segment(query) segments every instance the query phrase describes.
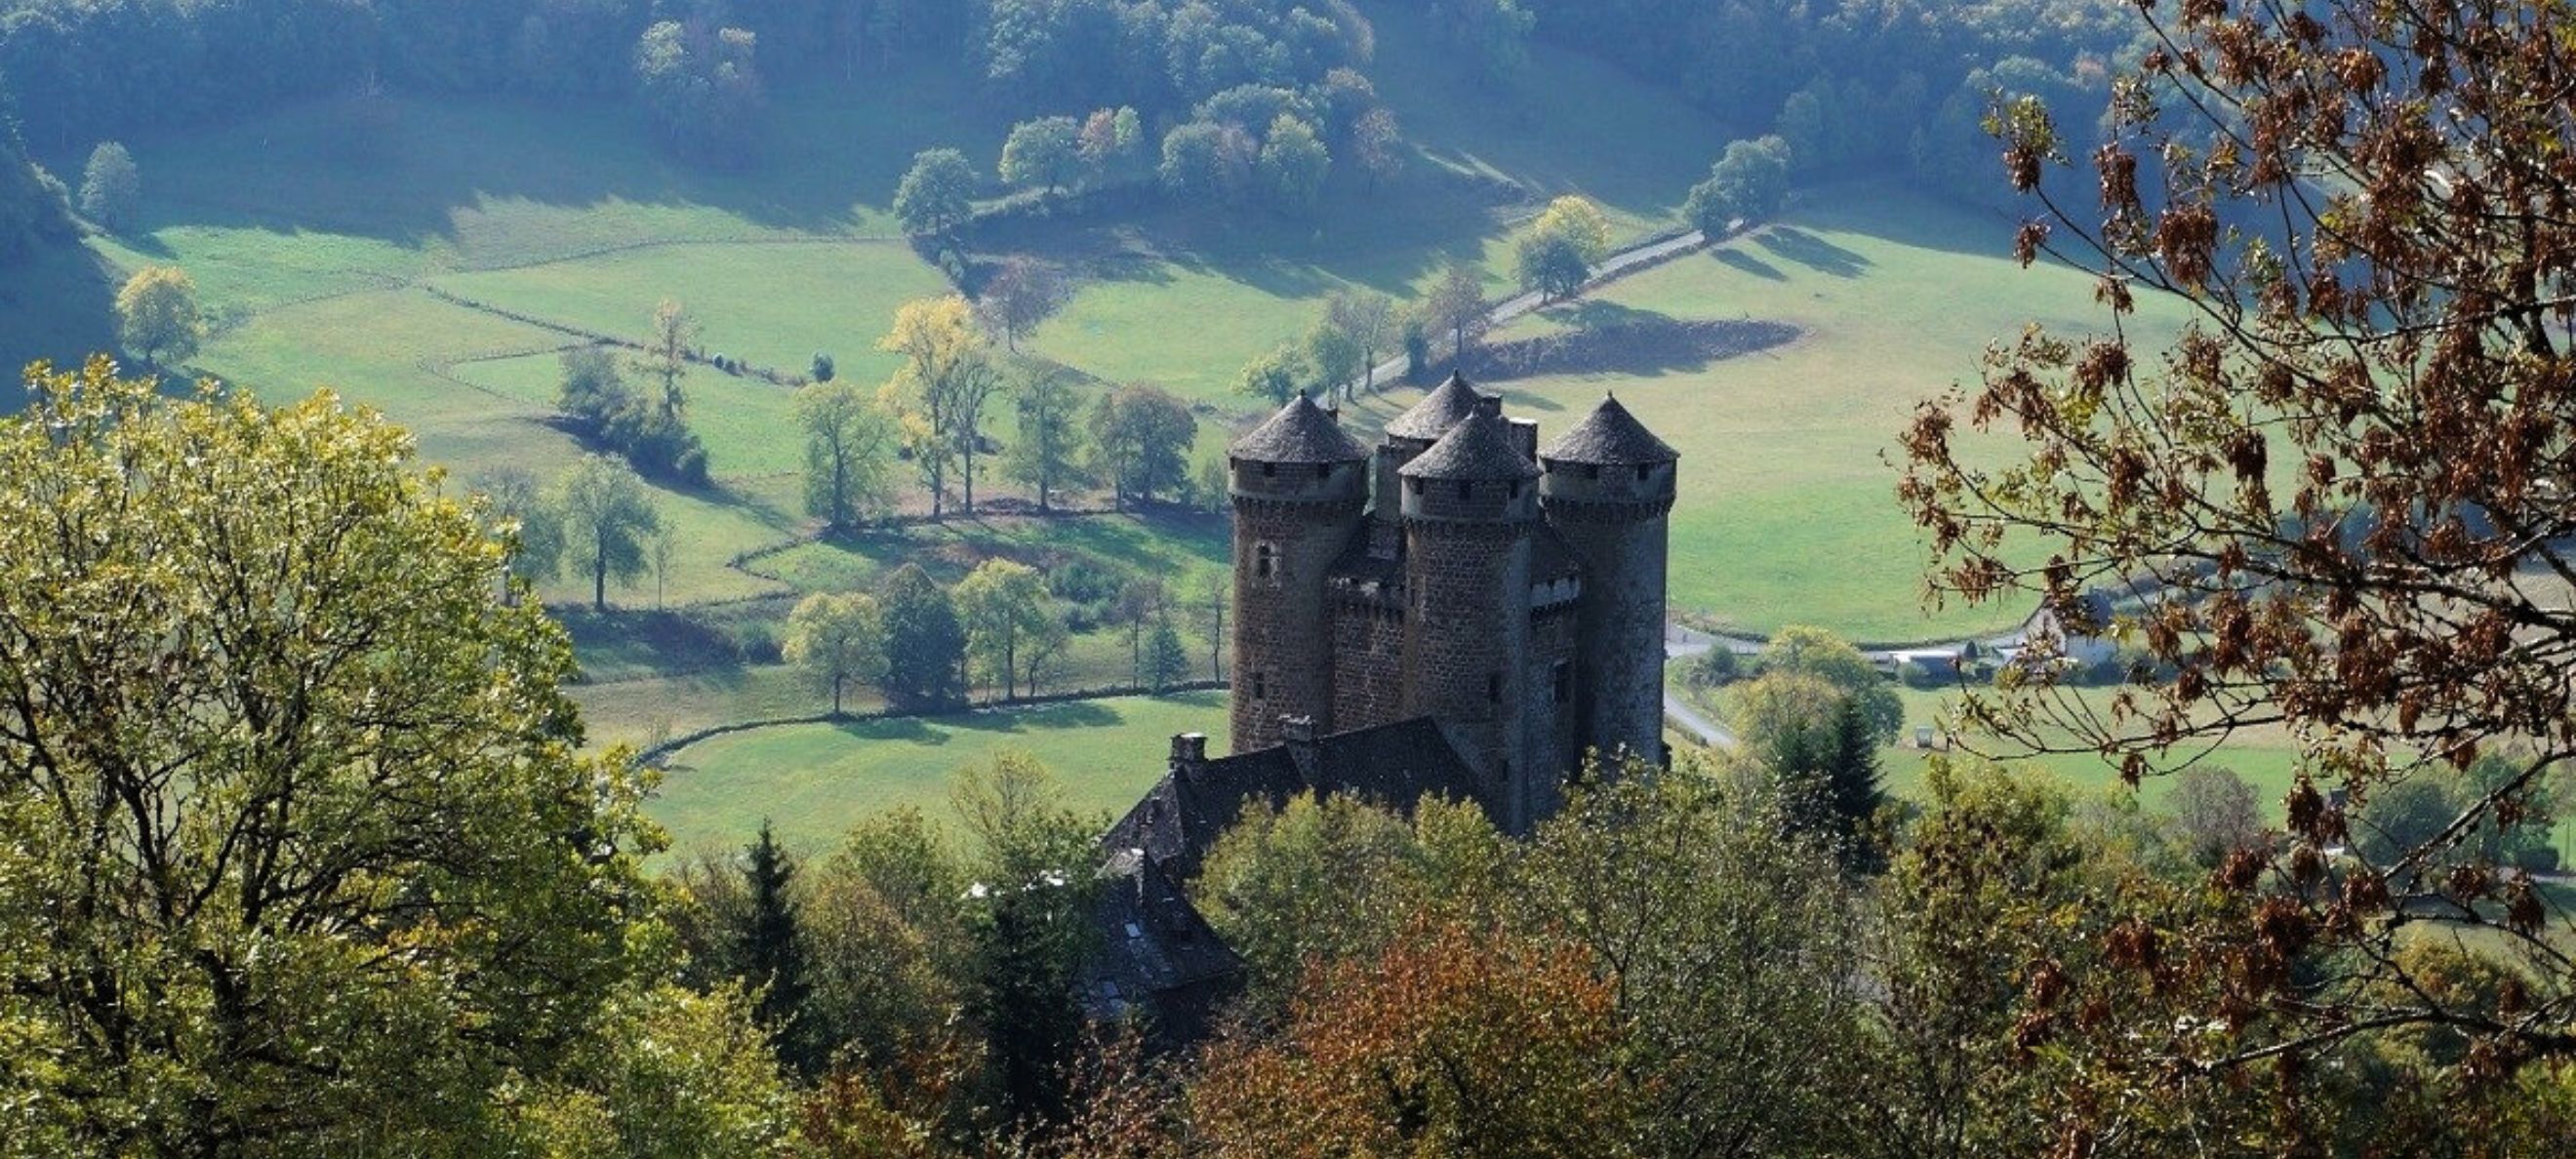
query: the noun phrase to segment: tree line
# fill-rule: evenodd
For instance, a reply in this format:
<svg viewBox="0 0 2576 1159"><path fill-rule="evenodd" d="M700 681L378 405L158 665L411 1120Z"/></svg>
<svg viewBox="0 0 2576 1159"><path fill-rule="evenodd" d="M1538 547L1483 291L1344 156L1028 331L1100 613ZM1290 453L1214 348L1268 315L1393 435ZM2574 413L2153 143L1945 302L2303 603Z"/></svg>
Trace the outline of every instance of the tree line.
<svg viewBox="0 0 2576 1159"><path fill-rule="evenodd" d="M1374 52L1374 30L1346 0L971 0L766 0L758 4L705 0L139 0L11 0L0 13L0 73L32 136L52 147L252 113L286 100L389 88L422 93L631 94L678 138L717 131L757 105L764 75L812 83L873 84L898 63L926 60L979 77L994 95L1019 107L1129 105L1161 117L1243 84L1307 86L1334 69L1365 67Z"/></svg>

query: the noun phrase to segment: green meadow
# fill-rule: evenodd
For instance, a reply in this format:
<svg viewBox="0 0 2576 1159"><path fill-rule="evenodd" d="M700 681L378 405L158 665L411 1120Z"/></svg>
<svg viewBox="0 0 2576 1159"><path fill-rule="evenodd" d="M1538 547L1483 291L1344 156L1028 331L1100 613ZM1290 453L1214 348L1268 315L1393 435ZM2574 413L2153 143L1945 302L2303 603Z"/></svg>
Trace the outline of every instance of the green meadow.
<svg viewBox="0 0 2576 1159"><path fill-rule="evenodd" d="M949 793L955 771L1013 748L1036 754L1056 775L1066 808L1105 818L1124 812L1162 773L1171 735L1193 731L1209 734L1214 752L1226 747L1224 694L1204 691L1161 697L1127 697L933 717L784 726L720 736L683 749L671 759L649 813L673 834L675 848L733 845L767 818L791 849L825 851L856 821L871 813L908 806L943 824L953 819Z"/></svg>

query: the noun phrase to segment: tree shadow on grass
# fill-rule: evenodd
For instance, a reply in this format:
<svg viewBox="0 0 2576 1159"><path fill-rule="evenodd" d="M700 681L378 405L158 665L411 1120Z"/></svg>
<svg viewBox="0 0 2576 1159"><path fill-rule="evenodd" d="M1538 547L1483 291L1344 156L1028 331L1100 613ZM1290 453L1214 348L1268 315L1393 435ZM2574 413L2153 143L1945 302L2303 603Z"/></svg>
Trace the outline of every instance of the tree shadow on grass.
<svg viewBox="0 0 2576 1159"><path fill-rule="evenodd" d="M1124 722L1123 716L1114 709L1098 702L1080 701L1036 707L1007 707L942 718L940 722L960 731L1012 734L1115 726Z"/></svg>
<svg viewBox="0 0 2576 1159"><path fill-rule="evenodd" d="M902 742L936 746L948 744L952 738L951 732L932 726L932 719L919 717L887 717L871 719L848 720L836 723L834 729L850 740L860 742Z"/></svg>
<svg viewBox="0 0 2576 1159"><path fill-rule="evenodd" d="M1617 375L1645 377L1701 371L1714 361L1742 356L1788 343L1802 333L1796 326L1774 321L1744 320L1678 320L1653 312L1614 307L1630 316L1605 315L1614 319L1564 332L1490 345L1470 353L1467 370L1470 378L1495 382L1554 375Z"/></svg>
<svg viewBox="0 0 2576 1159"><path fill-rule="evenodd" d="M1837 246L1814 234L1790 226L1775 226L1765 230L1755 238L1757 244L1783 258L1834 277L1857 278L1871 265L1868 259L1857 252Z"/></svg>
<svg viewBox="0 0 2576 1159"><path fill-rule="evenodd" d="M550 609L564 626L587 665L618 669L636 668L669 675L718 676L739 682L743 660L732 635L685 612L662 610L597 613L586 608Z"/></svg>
<svg viewBox="0 0 2576 1159"><path fill-rule="evenodd" d="M1777 268L1737 249L1729 248L1716 248L1709 251L1714 260L1743 272L1772 281L1786 281L1786 275Z"/></svg>

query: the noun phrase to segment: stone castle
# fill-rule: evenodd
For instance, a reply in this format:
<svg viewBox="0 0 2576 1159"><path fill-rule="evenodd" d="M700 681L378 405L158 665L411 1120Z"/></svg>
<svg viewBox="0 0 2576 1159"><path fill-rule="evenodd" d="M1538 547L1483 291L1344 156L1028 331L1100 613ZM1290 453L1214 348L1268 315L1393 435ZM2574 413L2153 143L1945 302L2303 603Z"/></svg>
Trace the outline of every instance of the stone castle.
<svg viewBox="0 0 2576 1159"><path fill-rule="evenodd" d="M1166 774L1105 836L1099 947L1083 986L1087 1010L1107 1020L1141 1010L1163 1041L1188 1041L1240 977L1240 962L1209 928L1182 891L1219 835L1256 799L1275 805L1296 794L1353 795L1406 810L1427 794L1478 802L1502 831L1523 835L1561 806L1565 785L1591 754L1661 758L1666 559L1678 455L1612 398L1543 449L1535 422L1505 417L1499 399L1454 376L1388 425L1373 449L1346 434L1337 415L1301 395L1228 450L1234 520L1235 622L1231 717L1234 755L1211 758L1200 735L1175 737Z"/></svg>
<svg viewBox="0 0 2576 1159"><path fill-rule="evenodd" d="M1277 746L1291 726L1331 735L1422 717L1438 722L1476 775L1475 796L1501 828L1520 834L1556 809L1562 784L1588 751L1654 757L1660 753L1668 516L1675 497L1677 454L1612 399L1542 450L1536 423L1504 416L1500 401L1454 376L1388 425L1373 449L1350 438L1334 415L1301 396L1230 449L1236 604L1231 729L1237 753Z"/></svg>

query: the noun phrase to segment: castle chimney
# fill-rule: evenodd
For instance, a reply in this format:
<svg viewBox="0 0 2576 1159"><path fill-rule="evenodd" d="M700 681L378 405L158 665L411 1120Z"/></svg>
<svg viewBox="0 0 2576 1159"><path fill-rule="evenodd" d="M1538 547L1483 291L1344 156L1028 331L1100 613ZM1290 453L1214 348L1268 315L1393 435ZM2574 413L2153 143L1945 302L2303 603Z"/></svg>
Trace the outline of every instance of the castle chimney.
<svg viewBox="0 0 2576 1159"><path fill-rule="evenodd" d="M1177 734L1173 737L1169 762L1169 771L1175 780L1189 780L1205 766L1207 735L1193 732Z"/></svg>
<svg viewBox="0 0 2576 1159"><path fill-rule="evenodd" d="M1283 716L1280 720L1282 744L1298 770L1301 780L1311 787L1317 783L1319 770L1319 758L1312 716Z"/></svg>
<svg viewBox="0 0 2576 1159"><path fill-rule="evenodd" d="M1477 406L1482 413L1498 418L1503 417L1503 396L1498 393L1480 393L1477 398Z"/></svg>

